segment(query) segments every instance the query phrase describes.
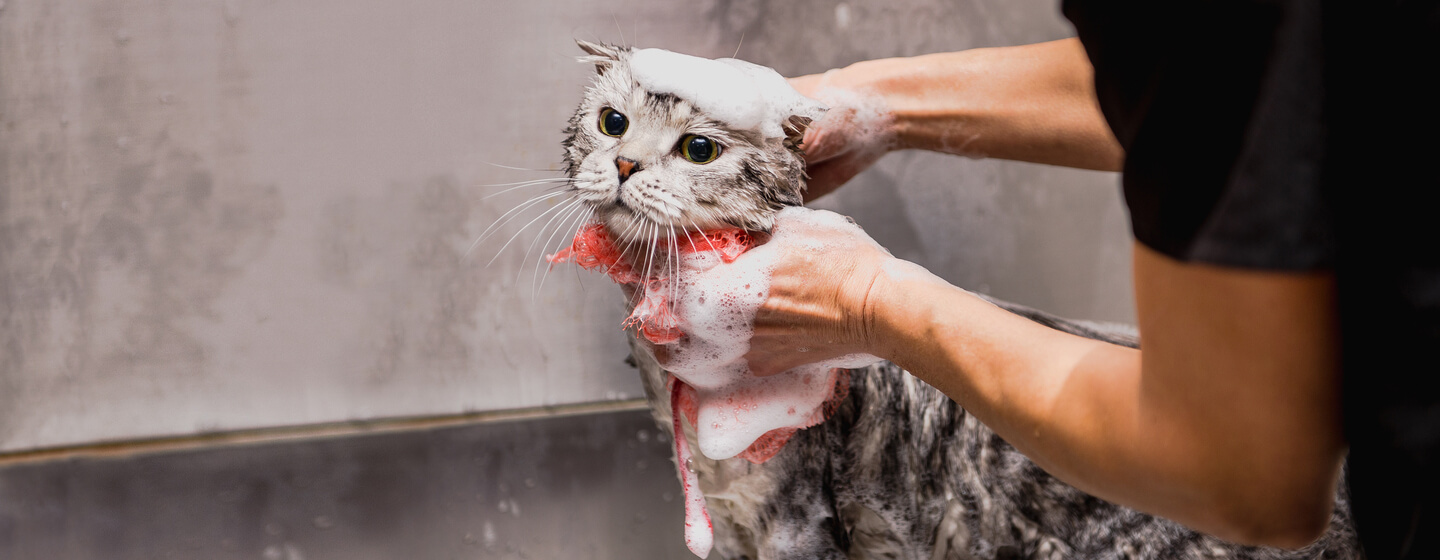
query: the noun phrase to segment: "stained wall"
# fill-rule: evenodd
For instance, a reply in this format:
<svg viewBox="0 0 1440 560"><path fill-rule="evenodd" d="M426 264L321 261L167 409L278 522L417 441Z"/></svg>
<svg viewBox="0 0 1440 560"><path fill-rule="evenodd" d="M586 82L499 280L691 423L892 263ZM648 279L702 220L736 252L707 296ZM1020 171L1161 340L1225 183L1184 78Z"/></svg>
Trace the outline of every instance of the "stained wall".
<svg viewBox="0 0 1440 560"><path fill-rule="evenodd" d="M494 241L470 247L486 228L545 187L493 186L558 176L560 131L592 69L574 61L573 37L660 47L706 56L738 55L795 76L871 58L1043 41L1072 34L1050 0L660 1L281 0L0 0L0 451L276 426L543 406L641 396L617 323L624 313L613 285L569 270L537 268L551 214L523 227L549 204L499 228ZM900 152L818 206L851 214L896 254L924 264L959 285L1074 317L1130 321L1128 239L1114 175L1033 165Z"/></svg>

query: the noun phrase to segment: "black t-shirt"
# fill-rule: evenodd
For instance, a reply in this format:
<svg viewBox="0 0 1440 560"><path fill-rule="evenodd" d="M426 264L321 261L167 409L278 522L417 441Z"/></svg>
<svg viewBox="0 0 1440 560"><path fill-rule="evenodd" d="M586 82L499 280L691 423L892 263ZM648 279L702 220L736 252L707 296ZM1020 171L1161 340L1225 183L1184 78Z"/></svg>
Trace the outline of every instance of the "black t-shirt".
<svg viewBox="0 0 1440 560"><path fill-rule="evenodd" d="M1346 470L1356 524L1369 559L1440 558L1440 340L1440 172L1440 11L1435 2L1305 0L1172 2L1151 0L1063 0L1064 14L1073 22L1095 68L1096 89L1107 120L1127 154L1122 182L1135 236L1142 244L1179 260L1245 268L1292 271L1329 270L1335 274L1340 321L1344 427L1350 450Z"/></svg>

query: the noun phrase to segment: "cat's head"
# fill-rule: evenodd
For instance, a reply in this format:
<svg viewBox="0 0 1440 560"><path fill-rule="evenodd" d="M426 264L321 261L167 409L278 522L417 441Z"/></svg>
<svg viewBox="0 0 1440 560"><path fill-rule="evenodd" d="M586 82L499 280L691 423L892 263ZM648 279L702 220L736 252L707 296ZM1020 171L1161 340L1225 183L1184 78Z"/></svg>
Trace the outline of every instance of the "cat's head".
<svg viewBox="0 0 1440 560"><path fill-rule="evenodd" d="M671 89L683 94L651 91L654 81L644 82L644 72L655 72L655 65L643 66L636 59L657 52L577 41L587 55L580 59L594 64L597 72L566 131L565 164L575 194L621 242L650 237L657 231L705 230L738 227L753 231L769 231L773 225L774 214L784 207L801 204L805 182L804 163L799 144L807 126L824 112L824 106L788 91L802 102L761 113L778 122L736 126L735 119L705 112L706 100L686 97L719 97L682 84ZM743 70L767 72L763 80L782 80L771 70L726 59L723 63ZM725 86L711 75L689 73L697 78L695 87ZM685 79L686 72L675 72L665 80ZM700 61L691 71L713 61ZM742 113L751 107L738 107Z"/></svg>

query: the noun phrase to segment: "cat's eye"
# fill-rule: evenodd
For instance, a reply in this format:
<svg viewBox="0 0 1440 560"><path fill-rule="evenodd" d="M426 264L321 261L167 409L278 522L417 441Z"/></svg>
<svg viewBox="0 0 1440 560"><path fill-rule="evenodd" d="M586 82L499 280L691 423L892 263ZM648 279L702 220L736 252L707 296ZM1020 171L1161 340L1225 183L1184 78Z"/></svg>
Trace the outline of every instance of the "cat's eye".
<svg viewBox="0 0 1440 560"><path fill-rule="evenodd" d="M614 137L621 137L628 128L628 119L622 114L610 108L604 108L600 115L600 130L607 135Z"/></svg>
<svg viewBox="0 0 1440 560"><path fill-rule="evenodd" d="M699 164L704 164L715 160L721 151L718 143L707 137L696 135L688 135L682 139L680 146L681 153L687 160Z"/></svg>

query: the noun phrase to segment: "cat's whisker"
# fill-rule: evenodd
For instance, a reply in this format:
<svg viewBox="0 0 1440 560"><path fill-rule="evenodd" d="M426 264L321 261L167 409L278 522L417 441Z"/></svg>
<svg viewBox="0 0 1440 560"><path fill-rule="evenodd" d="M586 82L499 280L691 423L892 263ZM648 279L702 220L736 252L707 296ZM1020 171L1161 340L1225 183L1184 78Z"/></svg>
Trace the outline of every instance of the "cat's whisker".
<svg viewBox="0 0 1440 560"><path fill-rule="evenodd" d="M518 190L537 187L563 188L573 184L568 180L560 181L549 180L532 182L528 182L524 184L519 184L491 194L485 195L481 200L487 200L494 197ZM484 185L487 186L502 186L500 185Z"/></svg>
<svg viewBox="0 0 1440 560"><path fill-rule="evenodd" d="M513 235L506 241L485 266L486 269L491 265L518 236L536 222L543 218L548 214L559 208L565 207L565 201L551 208L546 210L524 225Z"/></svg>
<svg viewBox="0 0 1440 560"><path fill-rule="evenodd" d="M528 231L531 225L549 215L536 234L536 236L526 248L521 261L521 270L529 260L529 256L539 240L556 220L574 207L579 201L572 198L560 201L550 208L544 211L515 233L518 235ZM518 282L520 270L517 270L517 282Z"/></svg>
<svg viewBox="0 0 1440 560"><path fill-rule="evenodd" d="M664 280L663 286L665 290L669 290L669 284L671 279L674 275L674 270L670 268L672 263L671 254L671 245L669 235L669 227L667 223L658 234L664 242L663 249L658 256L662 259L657 276Z"/></svg>
<svg viewBox="0 0 1440 560"><path fill-rule="evenodd" d="M573 199L561 207L563 209L555 213L541 228L535 238L527 248L523 259L521 262L521 266L517 267L516 284L519 284L524 264L530 262L530 255L534 248L545 235L546 230L558 219L562 216L568 216L582 202ZM535 294L533 293L534 283L532 280L532 293L531 298L533 302Z"/></svg>
<svg viewBox="0 0 1440 560"><path fill-rule="evenodd" d="M545 242L541 247L541 253L540 258L535 261L535 269L532 275L532 292L531 299L534 300L538 292L537 283L540 276L540 269L548 262L546 258L546 251L554 239L555 235L568 229L566 226L576 215L582 214L586 208L579 200L571 204L571 209L566 212L553 232L547 237ZM544 229L542 228L541 232L543 236ZM539 238L537 235L537 242Z"/></svg>
<svg viewBox="0 0 1440 560"><path fill-rule="evenodd" d="M641 278L648 283L649 263L649 258L653 253L653 245L650 233L654 225L647 221L644 229L640 232L642 245L640 247L641 255L643 263L636 264L644 264L644 272Z"/></svg>
<svg viewBox="0 0 1440 560"><path fill-rule="evenodd" d="M673 264L670 271L671 284L670 291L672 298L677 294L679 285L680 253L678 249L678 239L674 230L673 223L669 227L669 255L673 260Z"/></svg>
<svg viewBox="0 0 1440 560"><path fill-rule="evenodd" d="M613 21L618 33L620 34L621 41L621 45L628 47L628 45L625 36L616 16L612 12L612 21Z"/></svg>
<svg viewBox="0 0 1440 560"><path fill-rule="evenodd" d="M631 223L621 235L620 238L626 240L624 248L619 252L623 258L630 259L631 255L630 250L638 238L631 235L637 228L641 226L643 222L636 220L632 220ZM632 264L639 264L632 261Z"/></svg>
<svg viewBox="0 0 1440 560"><path fill-rule="evenodd" d="M488 236L498 232L500 228L512 221L526 210L532 208L548 199L567 194L564 190L540 195L518 205L505 213L482 232L464 253L464 257L468 257Z"/></svg>
<svg viewBox="0 0 1440 560"><path fill-rule="evenodd" d="M714 245L713 241L710 240L708 236L702 236L702 237L709 246L712 251L718 251L718 248ZM691 224L697 232L703 232L695 222L691 219L687 217ZM693 239L692 244L693 246Z"/></svg>
<svg viewBox="0 0 1440 560"><path fill-rule="evenodd" d="M484 162L485 164L500 168L520 171L543 172L559 172L562 170L556 169L540 169L511 166L489 162Z"/></svg>
<svg viewBox="0 0 1440 560"><path fill-rule="evenodd" d="M578 213L570 225L564 227L561 231L577 230L592 218L594 213L594 209L581 206L583 211ZM554 266L547 266L541 277L538 291L543 292L544 284ZM557 252L561 249L557 247ZM579 267L573 267L578 270Z"/></svg>
<svg viewBox="0 0 1440 560"><path fill-rule="evenodd" d="M686 231L682 225L682 233L685 234L686 240L689 244L693 252L698 252L698 248L693 241L693 236L692 232ZM686 220L690 222L693 228L694 226L693 220L686 216ZM694 233L700 233L697 227ZM713 242L710 247L714 249Z"/></svg>
<svg viewBox="0 0 1440 560"><path fill-rule="evenodd" d="M531 179L520 181L485 184L478 184L473 186L478 187L503 187L519 185L540 184L550 182L566 182L573 181L573 178L563 177L547 177L549 178Z"/></svg>
<svg viewBox="0 0 1440 560"><path fill-rule="evenodd" d="M582 202L576 199L571 199L565 203L559 206L563 208L557 212L548 220L541 227L538 233L526 250L524 263L528 263L530 254L541 239L546 237L545 232L558 220L562 217L567 217Z"/></svg>
<svg viewBox="0 0 1440 560"><path fill-rule="evenodd" d="M647 259L645 272L642 277L648 289L656 251L659 239L659 224L651 222L650 232L650 248Z"/></svg>

